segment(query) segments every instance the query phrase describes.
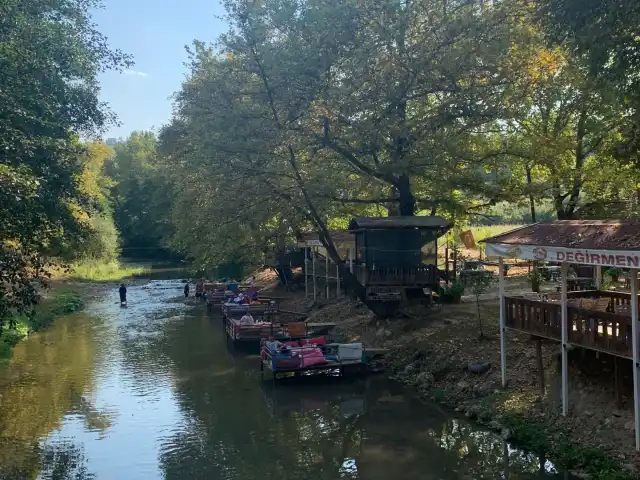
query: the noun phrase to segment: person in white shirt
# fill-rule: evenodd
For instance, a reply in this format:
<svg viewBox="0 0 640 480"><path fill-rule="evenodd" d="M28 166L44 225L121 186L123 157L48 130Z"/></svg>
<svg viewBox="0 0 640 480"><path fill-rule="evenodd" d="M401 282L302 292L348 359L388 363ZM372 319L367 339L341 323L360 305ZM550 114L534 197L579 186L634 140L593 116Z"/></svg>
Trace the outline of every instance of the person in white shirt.
<svg viewBox="0 0 640 480"><path fill-rule="evenodd" d="M240 324L253 324L256 322L255 321L252 316L248 311L240 320Z"/></svg>

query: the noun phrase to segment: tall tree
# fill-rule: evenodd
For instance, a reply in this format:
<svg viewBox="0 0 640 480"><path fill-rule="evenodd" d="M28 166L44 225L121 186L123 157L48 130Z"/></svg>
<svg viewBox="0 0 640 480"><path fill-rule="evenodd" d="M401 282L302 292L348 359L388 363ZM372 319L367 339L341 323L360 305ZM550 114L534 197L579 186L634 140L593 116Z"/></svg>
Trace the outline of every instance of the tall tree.
<svg viewBox="0 0 640 480"><path fill-rule="evenodd" d="M10 318L13 312L28 309L37 298L36 288L32 280L43 278L43 254L56 254L69 238L83 234L70 206L74 202L85 203L78 186L77 175L81 172L84 149L78 141L78 135L92 136L115 119L98 98L97 72L105 69L122 67L130 63L129 58L120 52L109 49L105 39L95 28L89 12L100 5L92 0L61 0L45 1L5 0L0 2L0 199L3 203L0 223L0 323Z"/></svg>
<svg viewBox="0 0 640 480"><path fill-rule="evenodd" d="M133 132L127 140L114 146L115 156L107 167L107 172L114 182L111 190L111 194L116 224L122 236L124 255L136 257L156 257L163 252L164 238L171 232L168 225L169 201L167 194L171 187L170 177L159 171L156 156L157 141L154 132Z"/></svg>
<svg viewBox="0 0 640 480"><path fill-rule="evenodd" d="M638 152L640 145L640 43L638 39L640 35L640 3L634 0L607 1L593 0L539 0L536 4L542 24L549 30L555 41L570 48L573 56L588 60L590 76L604 88L615 90L628 112L624 133L618 144L618 156L638 161Z"/></svg>
<svg viewBox="0 0 640 480"><path fill-rule="evenodd" d="M505 115L509 99L516 95L512 77L517 68L518 58L507 61L517 25L501 7L478 7L477 2L463 1L453 5L431 0L398 3L391 1L366 6L349 2L227 2L231 31L220 38L216 50L196 41L192 50L191 75L177 96L173 134L165 138L180 142L172 161L188 165L179 186L179 196L197 195L200 177L210 177L211 192L236 193L235 203L225 206L235 211L253 212L261 226L268 222L268 215L256 215L255 203L283 206L277 210L286 217L319 230L332 260L340 264L328 227L329 218L350 204L352 213L381 203L393 214L413 215L419 207L434 210L456 203L456 191L465 188L478 198L487 193L479 182L471 180L487 157L477 150L482 141L481 129ZM430 195L435 191L439 197L419 199L416 188ZM359 285L352 285L354 291L364 294ZM495 193L494 183L489 182L492 197ZM345 271L347 282L356 281Z"/></svg>

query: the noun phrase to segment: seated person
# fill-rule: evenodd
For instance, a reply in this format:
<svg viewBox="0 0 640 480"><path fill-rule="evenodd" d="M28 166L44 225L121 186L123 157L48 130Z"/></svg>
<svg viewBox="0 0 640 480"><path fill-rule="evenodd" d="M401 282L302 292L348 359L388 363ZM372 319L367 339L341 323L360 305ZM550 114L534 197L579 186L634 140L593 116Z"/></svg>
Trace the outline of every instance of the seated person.
<svg viewBox="0 0 640 480"><path fill-rule="evenodd" d="M258 295L257 291L255 287L251 287L244 293L251 299L257 299Z"/></svg>

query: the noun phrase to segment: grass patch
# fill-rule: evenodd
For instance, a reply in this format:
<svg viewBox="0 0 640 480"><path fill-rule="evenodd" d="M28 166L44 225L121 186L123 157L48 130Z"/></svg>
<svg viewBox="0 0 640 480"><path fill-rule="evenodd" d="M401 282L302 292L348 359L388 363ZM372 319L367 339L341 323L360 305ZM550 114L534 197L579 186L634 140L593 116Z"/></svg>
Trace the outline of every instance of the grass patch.
<svg viewBox="0 0 640 480"><path fill-rule="evenodd" d="M72 271L68 274L71 279L82 281L94 281L99 282L116 281L131 277L143 275L148 272L149 268L139 265L122 263L119 261L112 261L108 262L100 261L90 261L88 260L71 265Z"/></svg>
<svg viewBox="0 0 640 480"><path fill-rule="evenodd" d="M21 315L14 318L12 327L4 329L0 336L0 362L7 362L12 356L13 347L29 336L30 334L48 326L58 317L76 312L84 308L84 303L78 292L54 285L52 288L37 306L34 316Z"/></svg>

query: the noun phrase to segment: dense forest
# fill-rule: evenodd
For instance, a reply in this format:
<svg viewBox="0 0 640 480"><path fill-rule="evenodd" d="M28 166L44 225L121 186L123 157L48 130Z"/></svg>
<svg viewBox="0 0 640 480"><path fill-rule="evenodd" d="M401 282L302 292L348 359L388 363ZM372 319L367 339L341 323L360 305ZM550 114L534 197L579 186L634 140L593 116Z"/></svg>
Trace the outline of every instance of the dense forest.
<svg viewBox="0 0 640 480"><path fill-rule="evenodd" d="M235 261L256 265L264 254L290 243L299 231L318 230L335 258L330 231L345 226L351 215L441 215L459 224L559 219L631 217L639 211L638 143L640 139L640 5L637 1L559 0L381 0L373 3L356 0L226 0L228 31L212 42L197 40L188 48L188 77L175 95L173 118L157 132L137 132L112 148L97 140L117 119L99 99L98 72L130 67L132 58L110 47L91 21L91 11L99 6L95 0L0 0L0 199L4 206L0 215L0 323L32 306L50 265L88 259L107 261L123 256L164 258L179 254L203 269Z"/></svg>

